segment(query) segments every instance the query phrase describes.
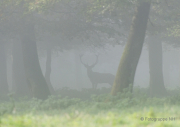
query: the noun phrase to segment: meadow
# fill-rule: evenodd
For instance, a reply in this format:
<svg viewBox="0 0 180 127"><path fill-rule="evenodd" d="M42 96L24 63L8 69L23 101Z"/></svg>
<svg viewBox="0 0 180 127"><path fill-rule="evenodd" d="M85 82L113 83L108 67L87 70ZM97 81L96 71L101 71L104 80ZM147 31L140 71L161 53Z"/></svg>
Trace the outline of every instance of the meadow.
<svg viewBox="0 0 180 127"><path fill-rule="evenodd" d="M108 95L110 89L104 88L100 90L84 89L82 91L78 91L69 89L63 89L59 90L57 95L51 96L46 100L42 101L35 98L31 99L25 98L27 97L17 99L13 97L13 94L9 96L9 101L0 101L0 127L178 127L180 124L180 95L178 89L174 90L168 90L171 96L163 98L149 98L146 93L147 93L147 89L137 88L134 89L134 93L132 94L127 91L127 92L119 94L116 96L112 96Z"/></svg>

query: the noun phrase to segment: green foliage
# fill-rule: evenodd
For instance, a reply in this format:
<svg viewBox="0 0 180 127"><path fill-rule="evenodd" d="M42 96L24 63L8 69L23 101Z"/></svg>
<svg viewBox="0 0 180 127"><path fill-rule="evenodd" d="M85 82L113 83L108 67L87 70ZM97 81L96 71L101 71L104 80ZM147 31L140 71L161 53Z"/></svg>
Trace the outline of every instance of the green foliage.
<svg viewBox="0 0 180 127"><path fill-rule="evenodd" d="M179 24L176 24L170 28L167 28L168 34L168 36L179 37L180 35L180 28L179 30L180 26Z"/></svg>

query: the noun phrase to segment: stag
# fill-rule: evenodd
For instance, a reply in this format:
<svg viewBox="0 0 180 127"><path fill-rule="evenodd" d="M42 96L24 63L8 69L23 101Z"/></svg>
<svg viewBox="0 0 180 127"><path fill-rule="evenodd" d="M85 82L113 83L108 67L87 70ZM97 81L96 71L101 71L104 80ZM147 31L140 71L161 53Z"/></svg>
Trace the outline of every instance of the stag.
<svg viewBox="0 0 180 127"><path fill-rule="evenodd" d="M96 60L94 64L90 65L83 63L82 58L83 55L80 55L80 60L81 62L87 70L87 74L89 79L90 79L90 81L92 84L93 89L96 89L98 84L105 83L106 83L112 86L113 84L113 82L115 78L115 76L109 73L103 73L95 72L91 69L98 63L98 57L96 54Z"/></svg>

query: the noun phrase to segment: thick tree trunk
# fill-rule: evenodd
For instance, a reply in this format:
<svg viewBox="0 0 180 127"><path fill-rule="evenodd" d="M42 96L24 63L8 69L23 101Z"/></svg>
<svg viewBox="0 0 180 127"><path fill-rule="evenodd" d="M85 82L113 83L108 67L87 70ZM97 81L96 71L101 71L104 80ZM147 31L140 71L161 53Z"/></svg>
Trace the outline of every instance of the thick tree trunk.
<svg viewBox="0 0 180 127"><path fill-rule="evenodd" d="M41 70L38 57L37 50L35 35L34 24L29 21L23 21L23 26L22 41L22 48L23 56L25 71L27 79L28 84L32 91L34 97L40 99L47 99L50 94L50 91Z"/></svg>
<svg viewBox="0 0 180 127"><path fill-rule="evenodd" d="M13 87L13 92L17 93L16 94L16 97L21 97L25 96L32 97L32 94L29 88L28 88L25 74L24 69L23 57L22 52L22 46L20 41L18 42L14 42L13 45L13 49L12 53L13 57L13 63L12 67L13 71L12 73L13 81L12 83Z"/></svg>
<svg viewBox="0 0 180 127"><path fill-rule="evenodd" d="M51 46L48 45L47 48L47 54L46 67L45 78L51 93L52 94L56 93L55 92L50 80L51 70Z"/></svg>
<svg viewBox="0 0 180 127"><path fill-rule="evenodd" d="M147 25L149 14L151 2L149 1L145 1L141 0L141 2L138 2L138 3L135 14L132 21L132 24L128 40L123 53L118 69L113 86L111 92L112 95L116 95L117 92L123 92L124 87L125 88L127 88L131 85L132 87L130 88L132 93L132 91L134 79L134 77L137 65L141 54L142 48L144 41Z"/></svg>
<svg viewBox="0 0 180 127"><path fill-rule="evenodd" d="M163 75L162 58L162 44L160 39L157 38L159 37L151 37L151 38L148 44L149 48L149 62L150 78L150 86L149 93L151 97L162 97L167 95L167 92L164 85Z"/></svg>
<svg viewBox="0 0 180 127"><path fill-rule="evenodd" d="M4 42L0 42L0 99L7 99L7 95L9 91L8 89L7 74L7 67L6 56Z"/></svg>

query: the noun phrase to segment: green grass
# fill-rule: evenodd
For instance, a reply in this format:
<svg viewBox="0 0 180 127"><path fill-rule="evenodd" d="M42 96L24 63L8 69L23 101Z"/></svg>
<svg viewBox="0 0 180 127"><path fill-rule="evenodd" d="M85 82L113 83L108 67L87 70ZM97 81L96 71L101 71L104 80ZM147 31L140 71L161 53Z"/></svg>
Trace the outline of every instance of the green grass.
<svg viewBox="0 0 180 127"><path fill-rule="evenodd" d="M180 124L180 97L178 94L170 97L164 98L148 98L144 93L140 91L136 91L133 95L127 92L126 94L120 94L114 97L111 97L107 95L95 95L91 96L91 99L81 99L69 98L61 96L52 96L48 99L44 101L36 99L30 99L32 100L24 99L16 100L14 108L13 105L13 101L1 102L0 105L0 127L178 127ZM105 101L108 96L109 101Z"/></svg>

